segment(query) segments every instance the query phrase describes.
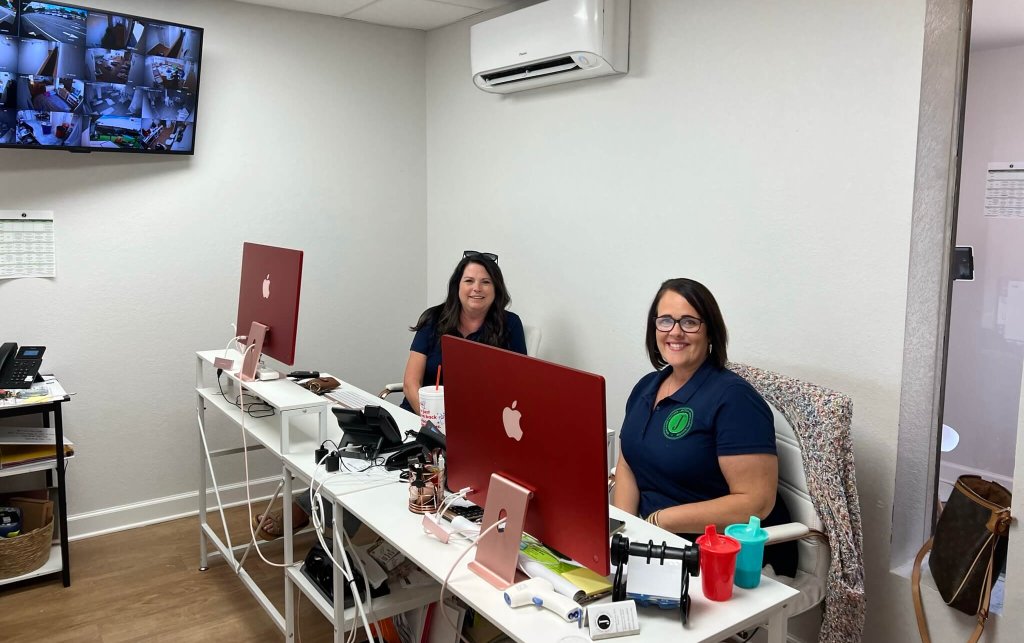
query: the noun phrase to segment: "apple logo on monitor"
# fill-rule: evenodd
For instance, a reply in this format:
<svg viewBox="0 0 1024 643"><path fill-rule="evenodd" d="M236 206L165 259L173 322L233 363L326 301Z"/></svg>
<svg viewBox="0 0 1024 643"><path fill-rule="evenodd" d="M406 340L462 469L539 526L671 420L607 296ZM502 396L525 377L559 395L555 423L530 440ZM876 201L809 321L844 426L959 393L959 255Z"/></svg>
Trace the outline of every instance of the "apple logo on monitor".
<svg viewBox="0 0 1024 643"><path fill-rule="evenodd" d="M503 409L502 418L503 423L506 434L517 441L521 440L523 436L523 431L520 425L520 421L522 413L515 409L517 401L513 401L512 405Z"/></svg>
<svg viewBox="0 0 1024 643"><path fill-rule="evenodd" d="M271 285L270 277L268 273L262 283L262 295L264 299L269 299L270 295L270 283Z"/></svg>

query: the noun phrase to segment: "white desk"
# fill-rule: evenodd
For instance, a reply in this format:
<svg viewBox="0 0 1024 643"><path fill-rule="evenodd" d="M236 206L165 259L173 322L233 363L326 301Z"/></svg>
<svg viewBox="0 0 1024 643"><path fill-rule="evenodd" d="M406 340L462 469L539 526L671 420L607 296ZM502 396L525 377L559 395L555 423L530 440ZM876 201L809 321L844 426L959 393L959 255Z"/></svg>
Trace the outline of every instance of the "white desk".
<svg viewBox="0 0 1024 643"><path fill-rule="evenodd" d="M335 503L335 520L340 520L342 511L348 511L398 549L436 580L441 581L468 544L443 544L422 530L422 516L407 511L408 485L397 483L397 474L361 479L354 476L334 476L323 485L322 494ZM768 624L769 643L786 642L787 621L784 612L787 602L799 594L797 590L763 576L759 587L750 591L735 586L732 599L725 602L710 601L704 597L699 578L691 579L690 592L693 600L689 624L684 630L677 610L661 610L657 608L639 608L641 633L625 640L660 641L677 639L684 635L686 641L716 642L736 632L758 625ZM526 643L557 642L574 635L589 638L586 632L543 609L527 607L511 609L504 602L502 594L466 567L476 552L471 552L460 562L449 583L452 592L514 639ZM678 547L688 543L681 538L613 508L610 514L627 522L625 533L631 540L645 542L649 539ZM312 456L285 455L284 464L308 485L315 467ZM419 417L390 404L388 408L403 431L418 428ZM323 480L326 473L320 470L316 479Z"/></svg>
<svg viewBox="0 0 1024 643"><path fill-rule="evenodd" d="M421 516L407 511L408 486L398 481L397 473L333 475L321 491L334 505L336 522L348 510L438 581L442 580L467 545L456 542L446 546L422 531ZM313 452L325 438L337 441L342 434L325 401L286 381L247 384L268 403L282 405L281 415L260 420L245 418L245 432L279 458L283 464L285 549L287 562L291 562L291 493L293 476L307 488L315 476L318 481L329 475L322 468L317 472ZM632 641L684 640L698 642L720 641L734 632L768 623L769 643L786 642L785 604L799 592L764 576L760 586L752 591L735 587L732 600L720 603L704 599L699 578L691 579L690 591L693 601L689 624L684 630L677 610L640 609L641 634L625 639ZM474 553L469 553L452 575L450 590L514 639L530 643L557 642L573 635L588 639L587 632L538 607L510 608L504 602L502 594L466 568ZM285 571L287 601L284 618L260 593L256 596L281 629L287 641L294 641L293 585L303 592L335 626L335 641L343 640L345 628L355 623L353 610L330 605L295 566ZM374 617L381 619L437 601L440 587L394 590L391 595L373 600ZM204 404L211 404L239 423L242 413L214 389L202 387L202 372L221 351L198 352L197 385L201 417ZM627 522L625 534L633 541L661 540L680 547L687 541L612 508L611 514ZM419 429L419 417L383 400L381 404L392 414L402 432ZM206 566L206 538L216 535L205 525L205 494L201 494L201 563ZM205 483L209 452L201 455L202 479ZM340 574L335 573L335 596L341 596ZM218 549L232 563L234 557L218 541ZM248 579L238 565L235 570L244 580ZM334 539L335 554L341 543ZM342 387L356 388L342 381Z"/></svg>
<svg viewBox="0 0 1024 643"><path fill-rule="evenodd" d="M699 578L691 578L690 591L693 600L689 624L684 630L677 610L662 610L655 608L640 608L641 634L620 640L662 641L683 639L689 642L717 642L740 630L767 623L770 643L784 643L787 623L783 612L786 602L798 594L796 590L763 576L759 587L750 591L735 587L732 600L724 602L710 601L703 596ZM355 491L340 489L338 497L342 506L379 534L437 580L442 580L467 545L456 541L447 545L424 533L420 525L422 517L406 510L407 494L405 486L395 484ZM511 609L506 605L501 593L466 567L475 554L471 552L460 562L449 583L450 590L515 640L530 643L557 642L574 634L590 638L574 624L567 623L547 610L529 607ZM645 542L649 539L682 547L687 541L612 507L611 515L627 522L625 534L632 540ZM335 484L330 481L323 487L329 495L335 490Z"/></svg>
<svg viewBox="0 0 1024 643"><path fill-rule="evenodd" d="M207 569L210 557L222 557L283 633L285 641L295 641L294 588L301 590L335 627L335 641L343 641L345 628L357 622L355 609L344 609L342 600L330 605L300 571L301 561L294 561L291 518L293 475L308 484L315 467L313 452L326 438L339 443L342 433L331 411L331 402L285 379L262 382L240 382L235 375L225 372L223 395L220 387L205 385L204 373L212 368L214 358L224 356L223 350L197 352L196 385L198 418L204 428L207 409L216 410L240 427L244 424L246 446L211 450L205 432L200 430L200 478L199 509L200 537L200 569ZM247 557L255 559L250 538L241 544L225 543L208 523L207 482L214 477L214 463L218 458L261 448L265 449L282 461L282 478L284 563L292 566L284 568L285 597L283 614L248 574L244 566ZM373 600L373 617L381 619L422 607L434 601L440 587L406 589L393 588L390 595ZM244 415L232 402L243 388L246 392L257 396L275 411L272 416L256 418ZM379 402L396 416L407 415L398 422L402 431L419 428L419 419L388 402ZM369 482L352 478L345 481L360 489L376 484L371 477ZM217 509L223 510L218 488L214 485ZM227 357L240 363L238 351L227 351ZM343 596L340 587L336 582L335 596ZM335 556L339 555L340 542L335 541ZM254 514L258 512L258 503L254 502ZM343 387L355 388L343 382Z"/></svg>

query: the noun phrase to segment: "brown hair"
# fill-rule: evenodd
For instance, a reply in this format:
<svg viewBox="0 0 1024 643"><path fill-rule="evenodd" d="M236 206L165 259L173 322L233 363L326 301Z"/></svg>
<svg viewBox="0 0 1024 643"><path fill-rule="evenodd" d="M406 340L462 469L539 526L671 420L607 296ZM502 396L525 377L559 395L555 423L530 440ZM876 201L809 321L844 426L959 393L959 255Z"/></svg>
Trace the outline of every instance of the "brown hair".
<svg viewBox="0 0 1024 643"><path fill-rule="evenodd" d="M702 283L686 278L674 278L663 282L652 302L648 315L645 342L649 359L656 369L661 369L667 364L662 357L657 344L655 324L658 303L664 294L670 290L685 298L700 316L705 326L710 348L709 361L720 370L727 362L727 348L728 334L722 313L713 295Z"/></svg>

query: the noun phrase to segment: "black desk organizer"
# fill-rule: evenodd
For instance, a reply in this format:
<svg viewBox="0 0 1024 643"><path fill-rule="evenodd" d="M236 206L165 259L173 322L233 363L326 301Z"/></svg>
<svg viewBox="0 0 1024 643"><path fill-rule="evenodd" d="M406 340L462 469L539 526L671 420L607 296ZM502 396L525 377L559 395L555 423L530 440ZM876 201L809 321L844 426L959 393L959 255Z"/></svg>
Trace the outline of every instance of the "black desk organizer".
<svg viewBox="0 0 1024 643"><path fill-rule="evenodd" d="M620 534L614 534L611 543L611 561L616 567L613 584L613 601L622 601L627 599L626 582L623 578L623 572L627 565L630 556L644 557L647 564L659 564L667 559L683 561L680 592L680 617L684 626L688 624L691 600L688 593L690 576L699 577L700 569L700 548L696 544L682 548L670 547L663 541L660 545L655 545L650 539L646 544L630 543L628 538Z"/></svg>

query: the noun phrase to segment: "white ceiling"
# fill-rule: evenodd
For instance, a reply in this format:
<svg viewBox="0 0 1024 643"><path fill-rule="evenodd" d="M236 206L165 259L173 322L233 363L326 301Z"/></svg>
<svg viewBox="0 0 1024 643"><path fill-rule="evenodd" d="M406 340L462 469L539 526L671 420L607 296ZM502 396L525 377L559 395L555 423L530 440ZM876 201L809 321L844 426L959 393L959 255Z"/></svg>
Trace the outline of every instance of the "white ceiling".
<svg viewBox="0 0 1024 643"><path fill-rule="evenodd" d="M346 18L382 25L423 30L430 30L450 24L480 12L509 4L516 0L236 0L246 3ZM971 41L971 50L979 50L1024 45L1024 0L974 0Z"/></svg>
<svg viewBox="0 0 1024 643"><path fill-rule="evenodd" d="M993 49L1020 45L1024 45L1024 0L974 0L973 5L971 40L971 50Z"/></svg>
<svg viewBox="0 0 1024 643"><path fill-rule="evenodd" d="M345 18L389 26L425 30L429 30L453 23L480 12L509 4L515 0L236 0L247 3Z"/></svg>

